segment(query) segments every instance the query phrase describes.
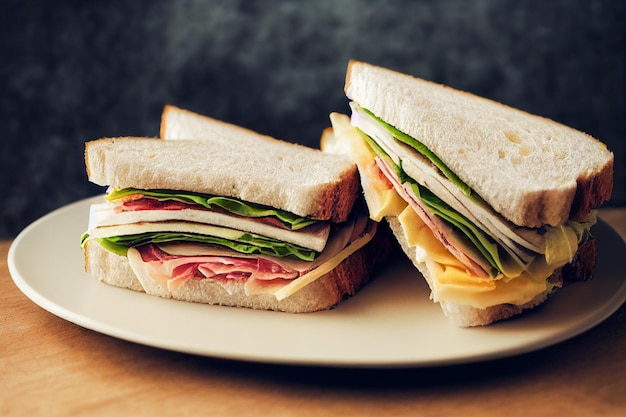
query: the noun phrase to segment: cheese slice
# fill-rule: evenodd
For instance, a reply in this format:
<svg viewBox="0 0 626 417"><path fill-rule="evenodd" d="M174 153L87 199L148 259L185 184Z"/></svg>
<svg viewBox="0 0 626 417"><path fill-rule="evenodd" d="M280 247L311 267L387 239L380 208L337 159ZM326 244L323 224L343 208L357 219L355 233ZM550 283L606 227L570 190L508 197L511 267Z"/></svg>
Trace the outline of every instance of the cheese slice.
<svg viewBox="0 0 626 417"><path fill-rule="evenodd" d="M352 254L360 249L372 240L376 232L377 223L369 222L368 229L359 239L353 241L336 255L310 272L290 282L289 284L273 293L279 301L283 300L331 271Z"/></svg>
<svg viewBox="0 0 626 417"><path fill-rule="evenodd" d="M100 227L89 230L89 238L91 239L130 235L145 233L160 232L168 232L191 233L218 237L230 240L236 240L240 238L244 232L230 228L185 222L173 222L135 223Z"/></svg>
<svg viewBox="0 0 626 417"><path fill-rule="evenodd" d="M375 221L381 221L385 215L397 216L407 205L380 171L374 159L376 155L364 142L357 131L353 128L347 115L336 113L332 113L330 117L333 128L334 134L327 134L322 144L322 150L326 152L348 155L354 159L360 174L361 182L370 218Z"/></svg>
<svg viewBox="0 0 626 417"><path fill-rule="evenodd" d="M149 210L127 211L120 212L113 203L107 202L105 203L94 204L90 207L89 226L89 234L96 233L97 228L145 223L172 222L185 222L233 229L253 233L321 252L325 247L330 231L330 224L326 222L319 222L296 231L288 230L264 223L256 220L221 212L193 208L178 210Z"/></svg>
<svg viewBox="0 0 626 417"><path fill-rule="evenodd" d="M398 218L409 246L415 251L417 261L425 264L431 279L431 298L436 302L444 301L462 305L470 305L477 308L484 308L495 305L507 303L514 304L524 304L548 289L546 279L552 274L555 268L547 265L542 257L537 257L529 269L513 279L504 279L479 278L468 274L464 266L455 257L451 255L412 209L408 206Z"/></svg>

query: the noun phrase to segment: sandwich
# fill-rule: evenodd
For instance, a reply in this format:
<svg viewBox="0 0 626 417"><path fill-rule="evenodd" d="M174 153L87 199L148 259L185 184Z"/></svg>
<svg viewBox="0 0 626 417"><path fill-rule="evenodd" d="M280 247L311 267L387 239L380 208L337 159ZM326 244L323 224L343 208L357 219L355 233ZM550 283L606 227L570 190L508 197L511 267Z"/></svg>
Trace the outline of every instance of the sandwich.
<svg viewBox="0 0 626 417"><path fill-rule="evenodd" d="M160 138L123 137L94 140L85 144L85 160L88 177L91 182L108 188L102 202L91 205L88 229L82 238L87 271L101 282L166 298L219 305L298 313L330 309L359 290L370 279L387 252L386 245L378 246L384 237L376 223L368 219L367 211L360 195L357 167L346 157L278 140L246 129L180 109L168 105L163 115Z"/></svg>
<svg viewBox="0 0 626 417"><path fill-rule="evenodd" d="M527 113L484 98L388 69L351 60L346 74L345 93L350 100L351 116L331 113L332 133L321 138L323 151L350 155L357 164L371 219L378 221L386 219L403 250L428 283L433 301L439 303L449 320L460 327L485 325L515 316L540 305L566 283L591 278L595 261L595 243L590 231L596 220L596 209L610 198L613 184L613 155L604 144L588 135L548 119Z"/></svg>

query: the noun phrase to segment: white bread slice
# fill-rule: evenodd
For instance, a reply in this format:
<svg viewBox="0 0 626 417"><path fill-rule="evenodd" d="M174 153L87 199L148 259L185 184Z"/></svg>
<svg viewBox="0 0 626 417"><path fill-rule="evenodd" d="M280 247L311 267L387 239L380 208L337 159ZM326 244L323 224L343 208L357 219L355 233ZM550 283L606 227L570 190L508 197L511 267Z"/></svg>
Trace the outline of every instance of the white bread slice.
<svg viewBox="0 0 626 417"><path fill-rule="evenodd" d="M254 137L258 140L264 140L270 142L274 142L277 140L269 136L263 135L243 127L235 125L203 115L171 105L165 105L161 118L160 133L160 138L166 140L189 139L206 139L214 141L223 141L227 143L237 143L242 142L245 144L248 138Z"/></svg>
<svg viewBox="0 0 626 417"><path fill-rule="evenodd" d="M567 219L580 220L593 208L597 207L610 198L613 184L613 154L600 142L588 135L545 118L529 114L493 101L387 69L352 60L347 69L345 92L349 98L393 126L421 142L433 152L454 172L501 215L519 226L534 227L563 224Z"/></svg>
<svg viewBox="0 0 626 417"><path fill-rule="evenodd" d="M484 326L499 321L511 318L540 305L547 300L550 295L547 291L536 295L533 299L521 305L511 304L500 304L482 309L467 305L462 305L444 301L439 302L444 313L452 323L460 327ZM560 285L570 282L590 279L595 262L595 240L590 240L579 247L579 251L572 262L556 270L547 281ZM399 221L396 217L386 217L387 222L405 254L409 257L413 264L423 276L430 287L433 287L432 278L425 263L416 258L416 251L409 246L404 230Z"/></svg>
<svg viewBox="0 0 626 417"><path fill-rule="evenodd" d="M99 185L123 188L184 190L236 198L285 210L301 216L306 216L321 220L343 221L348 217L358 193L359 181L356 167L344 156L330 155L314 149L250 133L249 135L236 135L237 139L220 137L224 140L206 141L183 140L165 141L153 138L108 138L87 142L85 150L85 162L89 180Z"/></svg>
<svg viewBox="0 0 626 417"><path fill-rule="evenodd" d="M288 297L280 301L272 294L245 295L243 284L229 286L230 293L213 280L207 279L189 280L166 296L177 300L235 307L243 307L261 310L271 310L292 313L302 313L326 310L335 306L344 299L353 295L369 281L389 255L393 247L391 234L387 228L379 225L372 241L349 256L336 267L329 272ZM85 251L87 272L102 282L114 286L144 292L143 287L132 270L126 257L115 254L106 250L96 242L89 242Z"/></svg>

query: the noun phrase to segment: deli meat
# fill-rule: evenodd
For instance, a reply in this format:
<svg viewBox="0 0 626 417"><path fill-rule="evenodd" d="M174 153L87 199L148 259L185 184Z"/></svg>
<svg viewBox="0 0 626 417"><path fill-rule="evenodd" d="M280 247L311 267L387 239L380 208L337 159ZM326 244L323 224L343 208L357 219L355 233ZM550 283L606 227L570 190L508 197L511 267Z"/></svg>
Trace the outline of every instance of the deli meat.
<svg viewBox="0 0 626 417"><path fill-rule="evenodd" d="M241 280L254 279L261 280L284 279L290 280L298 277L300 272L285 267L266 258L242 258L226 256L201 255L197 256L169 255L152 243L137 248L141 256L142 261L149 264L150 269L175 280L185 280L193 278L205 278Z"/></svg>

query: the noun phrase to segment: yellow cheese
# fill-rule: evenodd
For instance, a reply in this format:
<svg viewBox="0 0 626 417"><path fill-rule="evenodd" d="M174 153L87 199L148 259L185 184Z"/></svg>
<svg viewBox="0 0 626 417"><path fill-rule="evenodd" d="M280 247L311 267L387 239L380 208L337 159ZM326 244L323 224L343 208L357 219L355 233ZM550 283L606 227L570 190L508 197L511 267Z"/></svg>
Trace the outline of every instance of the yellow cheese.
<svg viewBox="0 0 626 417"><path fill-rule="evenodd" d="M518 304L524 304L547 289L546 279L552 274L554 268L547 265L541 256L531 265L531 269L512 279L505 279L495 280L490 278L484 279L469 275L462 264L455 257L451 255L418 216L411 207L407 207L398 217L409 245L415 251L418 262L424 263L431 278L431 296L434 302L442 301L482 308L505 303Z"/></svg>
<svg viewBox="0 0 626 417"><path fill-rule="evenodd" d="M352 242L342 250L338 254L310 272L292 281L287 285L277 291L273 292L276 298L280 301L288 297L326 274L335 268L344 260L370 242L375 235L377 226L376 223L370 222L365 233L356 240Z"/></svg>
<svg viewBox="0 0 626 417"><path fill-rule="evenodd" d="M385 216L397 216L407 205L380 171L374 160L376 155L366 144L350 123L349 117L342 114L334 113L330 115L334 134L326 137L322 144L322 149L327 152L338 153L351 157L357 165L360 174L362 186L370 217L373 221L380 221Z"/></svg>

